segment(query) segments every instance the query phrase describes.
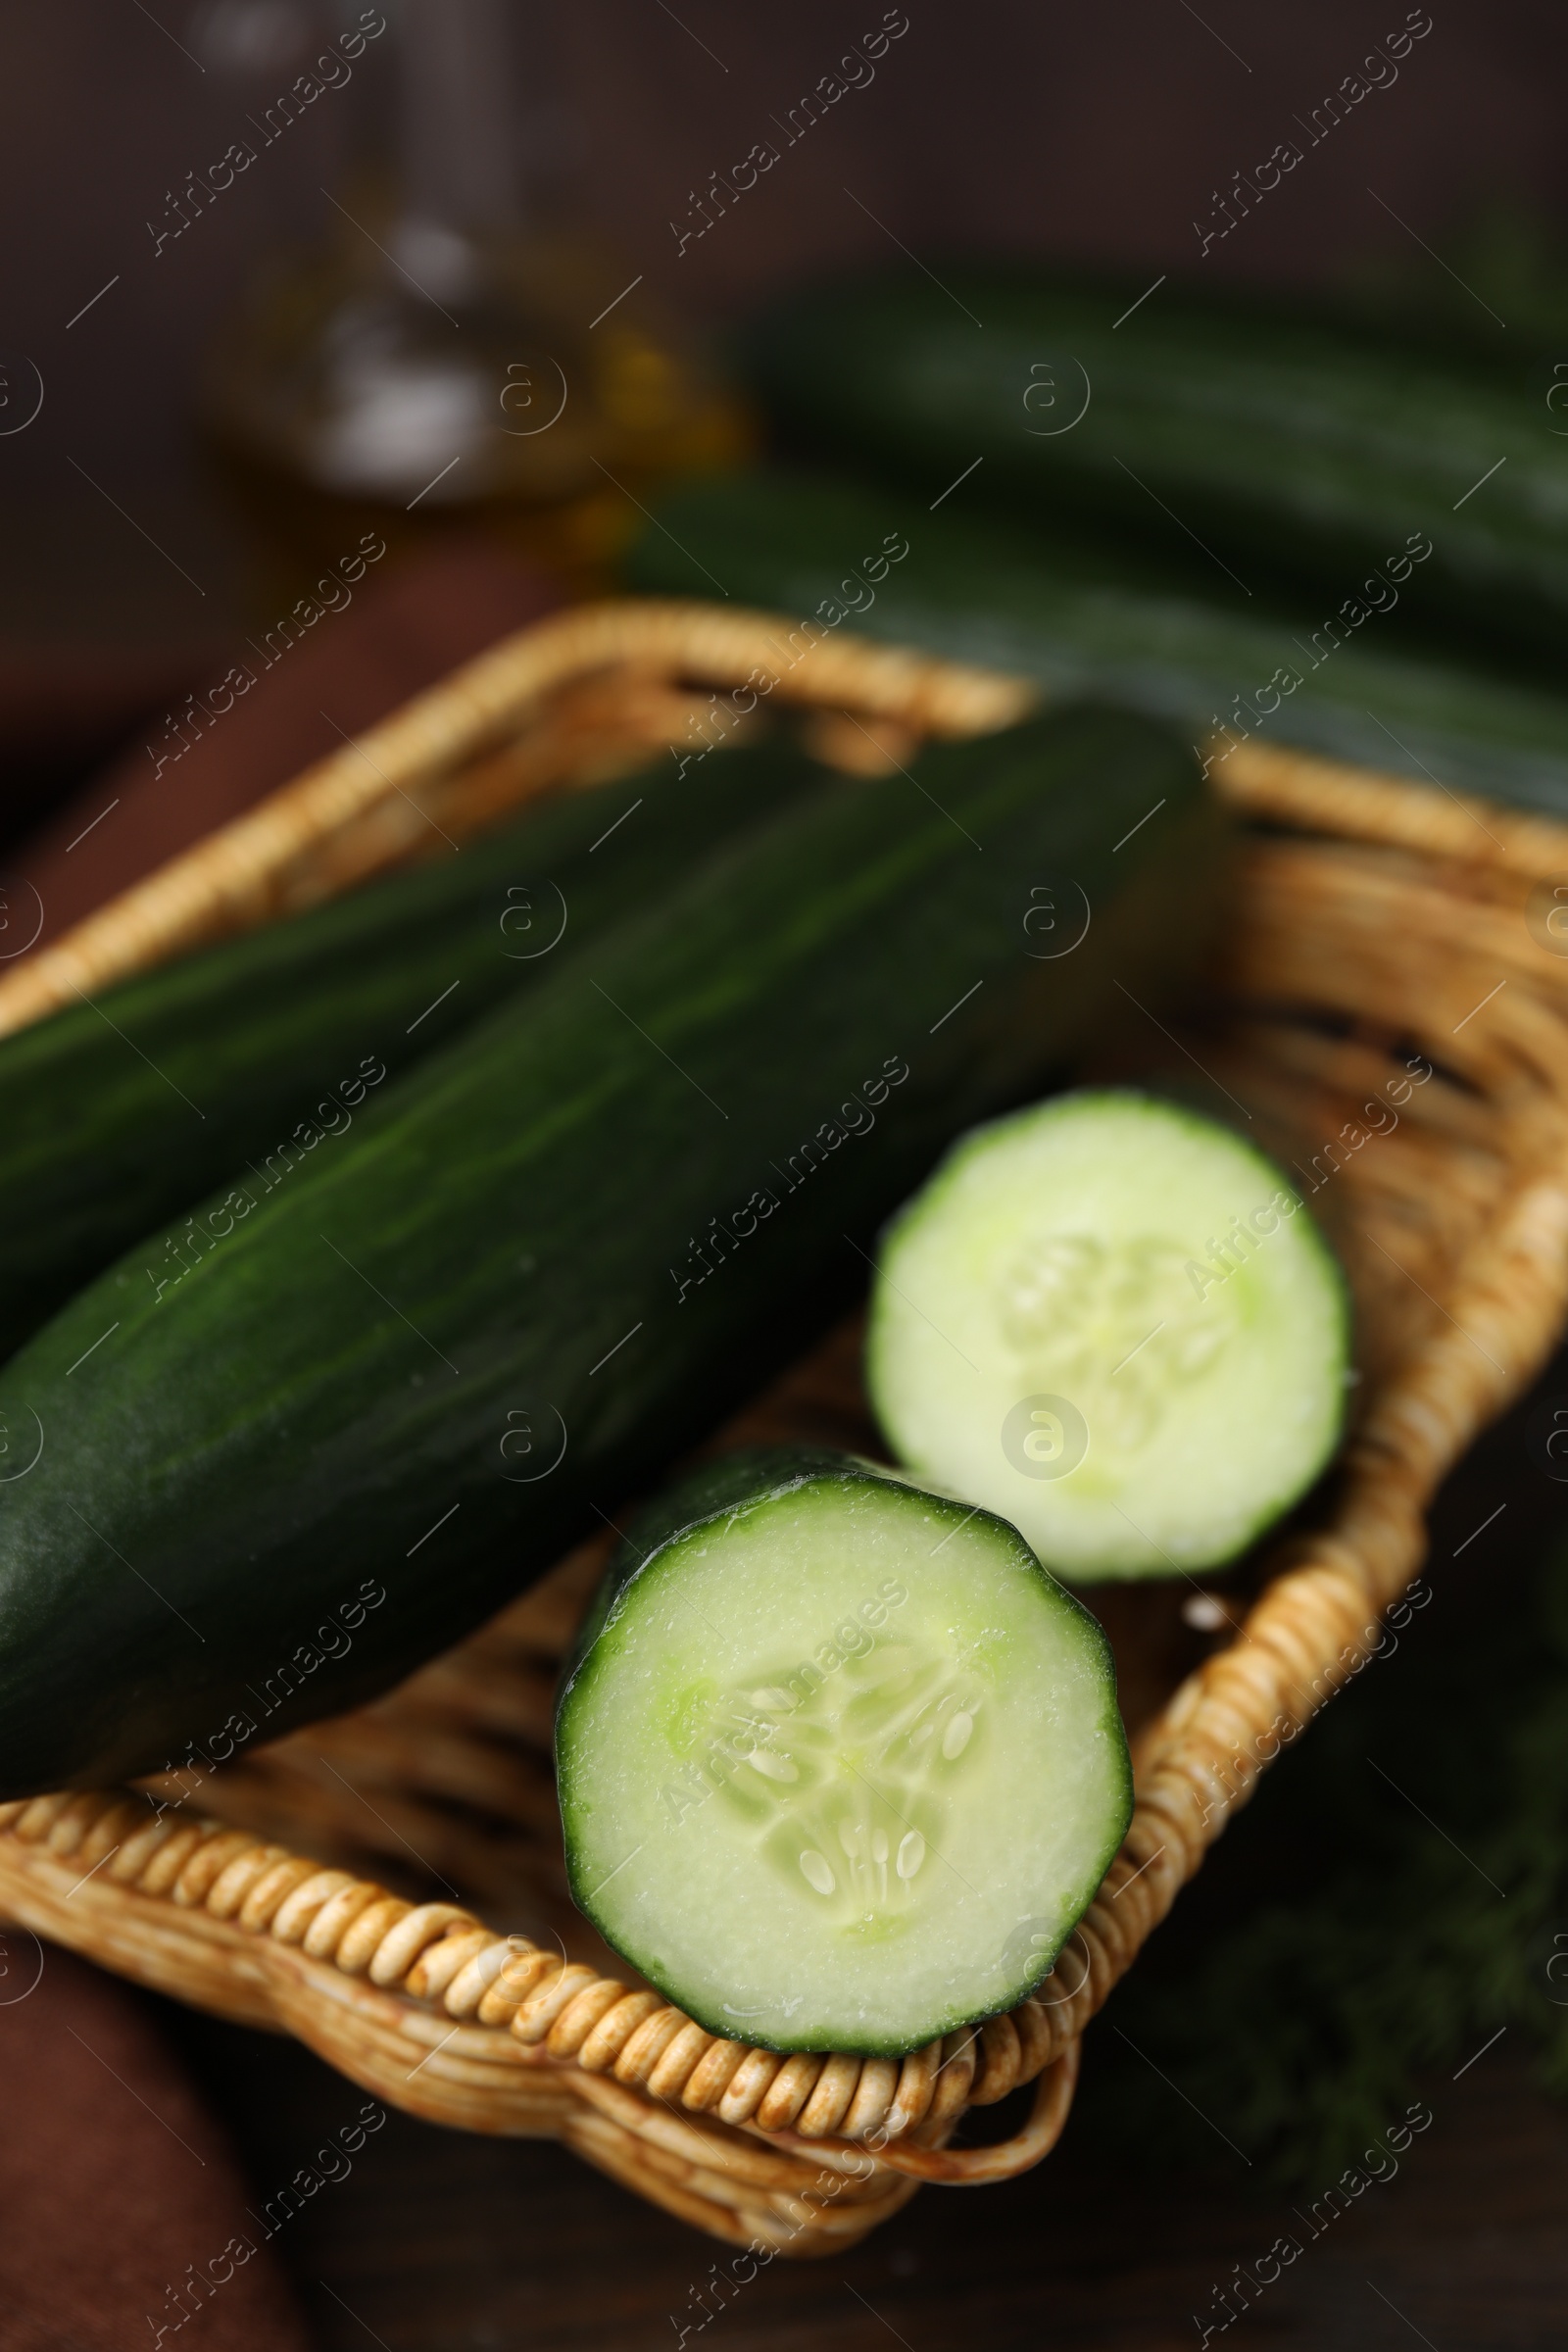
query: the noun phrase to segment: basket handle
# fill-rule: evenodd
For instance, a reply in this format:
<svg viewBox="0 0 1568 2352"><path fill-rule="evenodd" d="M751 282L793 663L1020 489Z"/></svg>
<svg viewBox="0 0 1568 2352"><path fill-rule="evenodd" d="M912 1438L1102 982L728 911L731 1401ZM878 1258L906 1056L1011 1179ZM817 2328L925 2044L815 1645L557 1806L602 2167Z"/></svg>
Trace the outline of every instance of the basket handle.
<svg viewBox="0 0 1568 2352"><path fill-rule="evenodd" d="M1029 2122L1013 2138L994 2145L965 2149L926 2148L897 2139L874 2151L879 2164L920 2180L949 2185L969 2186L1014 2178L1038 2164L1051 2152L1064 2128L1077 2084L1082 2042L1075 2036L1038 2077ZM847 2153L865 2154L860 2142L832 2143ZM820 2142L800 2141L801 2148L822 2147Z"/></svg>

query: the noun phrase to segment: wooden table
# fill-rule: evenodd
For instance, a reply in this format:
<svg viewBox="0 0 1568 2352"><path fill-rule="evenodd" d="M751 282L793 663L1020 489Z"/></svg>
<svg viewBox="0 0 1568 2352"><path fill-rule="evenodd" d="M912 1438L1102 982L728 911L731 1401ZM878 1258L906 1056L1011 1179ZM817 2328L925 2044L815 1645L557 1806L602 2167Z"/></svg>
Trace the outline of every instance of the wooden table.
<svg viewBox="0 0 1568 2352"><path fill-rule="evenodd" d="M702 2330L737 2352L975 2352L975 2346L1093 2347L1095 2352L1193 2352L1213 2294L1241 2264L1250 2271L1281 2231L1305 2234L1286 2193L1258 2185L1231 2159L1174 2184L1082 2153L1083 2128L1073 2124L1048 2165L1018 2181L979 2191L929 2189L861 2247L822 2263L773 2265ZM273 2240L320 2346L343 2352L378 2340L391 2352L675 2348L682 2324L700 2340L696 2295L720 2250L546 2143L459 2136L393 2113L345 2179L321 2191ZM1392 2178L1325 2230L1231 2333L1285 2352L1381 2352L1424 2341L1442 2352L1556 2352L1568 2331L1568 2110L1534 2087L1527 2062L1502 2045L1455 2082L1426 2087L1435 2119ZM358 2108L359 2094L300 2048L184 2017L173 2024L266 2197ZM1096 2097L1092 2054L1081 2100Z"/></svg>

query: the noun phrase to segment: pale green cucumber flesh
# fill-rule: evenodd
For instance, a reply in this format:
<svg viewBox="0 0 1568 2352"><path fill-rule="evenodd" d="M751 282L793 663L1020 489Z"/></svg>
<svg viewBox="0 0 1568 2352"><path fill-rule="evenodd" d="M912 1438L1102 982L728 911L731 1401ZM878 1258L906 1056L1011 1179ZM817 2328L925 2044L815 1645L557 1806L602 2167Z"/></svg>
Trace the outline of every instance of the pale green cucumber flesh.
<svg viewBox="0 0 1568 2352"><path fill-rule="evenodd" d="M713 2032L770 2047L899 2055L1024 1998L1046 1975L1096 1891L1131 1817L1131 1776L1108 1645L1098 1622L1049 1576L1010 1526L851 1462L793 1474L788 1453L760 1465L749 1496L682 1528L622 1583L562 1696L556 1761L573 1896L610 1943L673 2002Z"/></svg>
<svg viewBox="0 0 1568 2352"><path fill-rule="evenodd" d="M868 1344L868 1380L884 1432L911 1470L1013 1522L1054 1571L1082 1580L1180 1573L1229 1562L1307 1489L1331 1456L1342 1431L1349 1328L1344 1280L1315 1224L1281 1171L1244 1139L1173 1103L1128 1092L1083 1092L1006 1117L964 1138L887 1232L880 1257Z"/></svg>

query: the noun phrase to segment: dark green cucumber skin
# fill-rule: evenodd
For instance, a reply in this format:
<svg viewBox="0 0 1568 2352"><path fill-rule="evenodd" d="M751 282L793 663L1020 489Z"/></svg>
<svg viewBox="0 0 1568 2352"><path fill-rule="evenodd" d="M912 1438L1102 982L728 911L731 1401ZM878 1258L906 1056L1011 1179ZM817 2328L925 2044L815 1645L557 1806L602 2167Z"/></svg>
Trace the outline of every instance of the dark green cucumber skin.
<svg viewBox="0 0 1568 2352"><path fill-rule="evenodd" d="M1301 602L1296 612L1209 592L1138 547L1012 526L992 515L924 514L900 489L795 467L692 484L667 495L623 564L628 585L651 595L710 594L710 570L739 596L780 611L1036 679L1051 695L1102 694L1190 730L1195 743L1227 727L1234 742L1248 735L1568 817L1568 697L1393 640L1375 615L1345 643L1311 642L1335 608ZM906 540L909 553L875 578L860 573L867 558L879 566L885 539ZM1283 693L1275 681L1283 667L1300 682ZM1278 707L1258 710L1270 689Z"/></svg>
<svg viewBox="0 0 1568 2352"><path fill-rule="evenodd" d="M363 1061L394 1076L413 1067L505 997L539 984L561 956L680 880L720 836L761 817L823 771L783 744L716 755L677 780L672 761L601 790L557 797L457 854L150 973L0 1042L4 1149L0 1163L0 1355L9 1352L133 1242L311 1124L340 1127L368 1098ZM517 953L553 939L565 904L565 936L536 960ZM599 837L641 798L645 805L602 842Z"/></svg>
<svg viewBox="0 0 1568 2352"><path fill-rule="evenodd" d="M610 1929L592 1900L597 1889L580 1885L572 1828L575 1788L569 1726L571 1698L598 1640L625 1591L664 1546L737 1509L766 1502L804 1486L830 1483L844 1487L910 1484L897 1471L827 1448L790 1446L750 1447L704 1462L659 1494L635 1515L602 1577L560 1685L556 1714L555 1755L568 1884L574 1902L617 1950ZM1102 1663L1109 1715L1120 1735L1114 1656L1102 1624L1084 1602L1052 1578L1058 1603L1077 1621ZM1122 1843L1135 1807L1132 1769L1123 1736L1119 1742L1125 1777L1120 1811L1105 1836L1103 1868ZM983 1508L968 1514L1038 1565L1018 1530ZM1051 1974L1056 1955L1045 1953L1038 1978L1018 1989L1021 2000ZM698 2021L720 2035L733 2035L732 2019L698 2016ZM910 2045L902 2041L883 2048L867 2044L864 2055L903 2056ZM752 2034L758 2046L787 2051L802 2046ZM695 2016L687 1993L667 1984L660 1988ZM962 1513L964 1505L942 1495L941 1506ZM647 1963L631 1952L620 1954L641 1972Z"/></svg>
<svg viewBox="0 0 1568 2352"><path fill-rule="evenodd" d="M1106 1012L1161 1001L1223 905L1225 827L1184 746L1142 718L1080 708L991 738L935 747L906 775L814 793L716 854L688 885L431 1059L254 1209L158 1304L135 1251L50 1323L0 1376L0 1404L17 1461L41 1431L42 1453L0 1486L0 1791L10 1795L165 1767L186 1742L264 1737L370 1697L469 1629L709 1431L858 1295L877 1230L961 1130L1061 1076ZM1041 961L1024 924L1032 885L1069 876L1086 892L1094 919L1074 953ZM291 1690L270 1679L367 1578L386 1592L341 1656Z"/></svg>
<svg viewBox="0 0 1568 2352"><path fill-rule="evenodd" d="M1405 583L1409 607L1508 643L1522 634L1555 661L1568 617L1568 455L1539 391L1357 328L1165 283L1124 317L1143 287L1012 270L945 268L941 288L905 271L847 280L788 302L753 328L745 352L754 386L776 426L803 452L898 468L932 501L976 460L984 460L962 494L978 506L1050 516L1068 509L1128 524L1187 559L1208 551L1213 589L1243 608L1268 571L1312 571L1343 599L1415 532L1429 535L1434 551Z"/></svg>

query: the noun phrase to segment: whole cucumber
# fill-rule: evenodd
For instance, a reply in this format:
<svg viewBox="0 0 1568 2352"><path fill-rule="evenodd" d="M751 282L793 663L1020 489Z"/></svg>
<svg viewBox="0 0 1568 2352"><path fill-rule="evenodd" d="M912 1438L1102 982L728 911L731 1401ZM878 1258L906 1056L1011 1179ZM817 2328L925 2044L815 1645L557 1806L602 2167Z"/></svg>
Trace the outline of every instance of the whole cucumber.
<svg viewBox="0 0 1568 2352"><path fill-rule="evenodd" d="M1195 742L1217 735L1221 752L1250 736L1568 817L1568 697L1397 638L1370 609L1354 627L1329 604L1287 609L1205 591L1138 545L1009 524L993 515L927 514L899 488L793 467L687 485L668 494L624 564L629 585L654 595L705 595L714 574L737 596L804 617L816 632L843 627L1037 679L1051 695L1099 694L1181 725ZM1385 605L1398 592L1384 582Z"/></svg>
<svg viewBox="0 0 1568 2352"><path fill-rule="evenodd" d="M1568 612L1568 462L1542 388L1309 312L1216 296L1168 280L1153 286L1063 278L1024 267L944 270L942 284L884 273L841 281L789 300L757 324L745 348L754 384L775 425L796 448L900 471L934 504L971 470L962 496L979 507L1053 520L1066 512L1132 525L1196 568L1240 612L1272 577L1314 573L1336 607L1377 575L1392 576L1408 605L1511 648L1522 635L1555 663Z"/></svg>
<svg viewBox="0 0 1568 2352"><path fill-rule="evenodd" d="M148 1229L197 1203L216 1184L257 1162L278 1174L350 1126L388 1076L406 1072L504 998L537 985L567 953L682 877L725 833L759 820L824 771L783 742L725 755L676 780L668 760L611 789L553 797L498 832L444 851L436 863L381 881L114 988L0 1042L0 1099L5 1104L5 1150L0 1161L0 1354L7 1353Z"/></svg>
<svg viewBox="0 0 1568 2352"><path fill-rule="evenodd" d="M1112 1006L1138 1023L1200 947L1223 881L1223 825L1185 746L1142 717L1082 708L926 753L909 772L809 795L720 851L681 889L434 1056L271 1194L235 1188L199 1220L205 1251L172 1289L154 1294L141 1248L69 1305L6 1369L0 1395L16 1468L0 1488L0 1796L163 1767L189 1741L206 1756L369 1697L483 1619L777 1369L859 1292L876 1231L961 1129L1060 1076Z"/></svg>

